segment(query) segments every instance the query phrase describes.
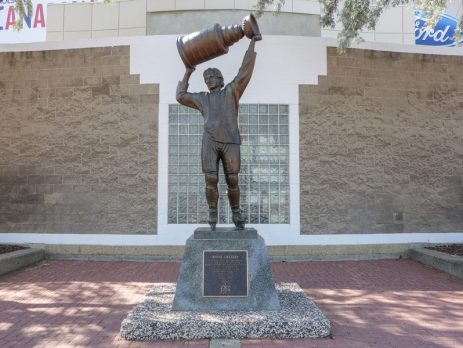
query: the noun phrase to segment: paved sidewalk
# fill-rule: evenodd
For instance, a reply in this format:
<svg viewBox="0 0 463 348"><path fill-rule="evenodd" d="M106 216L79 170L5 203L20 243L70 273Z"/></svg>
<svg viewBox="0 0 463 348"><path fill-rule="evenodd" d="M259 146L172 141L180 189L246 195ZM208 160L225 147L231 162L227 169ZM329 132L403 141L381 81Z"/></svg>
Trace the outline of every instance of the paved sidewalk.
<svg viewBox="0 0 463 348"><path fill-rule="evenodd" d="M375 261L317 262L273 263L273 271L277 282L297 282L307 293L332 322L334 339L282 340L242 340L242 347L338 347L343 348L382 347L446 347L450 348L463 347L463 282L410 260L381 260ZM121 322L127 313L156 282L176 282L180 263L174 262L158 262L154 263L130 262L51 261L17 272L0 277L0 344L1 348L14 347L183 347L209 347L209 341L129 342L122 340L118 334Z"/></svg>

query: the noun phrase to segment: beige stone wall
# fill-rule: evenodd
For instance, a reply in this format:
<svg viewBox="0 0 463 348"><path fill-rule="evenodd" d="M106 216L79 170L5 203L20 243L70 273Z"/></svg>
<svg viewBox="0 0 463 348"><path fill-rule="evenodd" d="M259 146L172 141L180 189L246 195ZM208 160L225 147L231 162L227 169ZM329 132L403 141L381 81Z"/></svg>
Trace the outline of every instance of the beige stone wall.
<svg viewBox="0 0 463 348"><path fill-rule="evenodd" d="M318 86L300 86L300 139L301 230L303 234L423 232L458 232L463 230L463 189L462 185L463 133L463 75L461 71L463 56L440 56L357 50L351 49L345 55L337 56L334 48L328 50L328 75L320 78Z"/></svg>
<svg viewBox="0 0 463 348"><path fill-rule="evenodd" d="M151 234L156 233L157 199L157 173L158 85L140 85L138 76L129 74L129 46L84 49L10 53L0 53L0 90L2 97L0 119L0 232L83 233L132 233Z"/></svg>

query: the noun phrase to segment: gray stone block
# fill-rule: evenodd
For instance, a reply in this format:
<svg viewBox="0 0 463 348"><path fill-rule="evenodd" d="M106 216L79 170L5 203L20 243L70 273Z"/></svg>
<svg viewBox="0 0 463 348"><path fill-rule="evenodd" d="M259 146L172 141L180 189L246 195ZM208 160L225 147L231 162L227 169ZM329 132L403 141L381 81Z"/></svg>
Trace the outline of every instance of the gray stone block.
<svg viewBox="0 0 463 348"><path fill-rule="evenodd" d="M410 249L408 254L409 258L437 269L452 275L458 278L463 280L463 257L461 256L452 255L441 252L435 250L431 250L423 248L413 248L415 249Z"/></svg>
<svg viewBox="0 0 463 348"><path fill-rule="evenodd" d="M269 262L264 240L255 230L251 229L238 232L248 236L256 233L256 238L250 238L236 239L229 236L230 231L219 229L214 233L208 235L209 239L196 239L194 234L187 240L179 277L177 283L175 297L173 303L173 310L180 311L199 311L203 312L214 311L248 311L279 310L280 306ZM248 297L203 297L203 254L204 250L237 251L248 251Z"/></svg>
<svg viewBox="0 0 463 348"><path fill-rule="evenodd" d="M13 252L7 253L0 255L0 275L1 275L20 269L37 262L41 261L44 257L44 251L40 249L25 249L23 250L18 250Z"/></svg>

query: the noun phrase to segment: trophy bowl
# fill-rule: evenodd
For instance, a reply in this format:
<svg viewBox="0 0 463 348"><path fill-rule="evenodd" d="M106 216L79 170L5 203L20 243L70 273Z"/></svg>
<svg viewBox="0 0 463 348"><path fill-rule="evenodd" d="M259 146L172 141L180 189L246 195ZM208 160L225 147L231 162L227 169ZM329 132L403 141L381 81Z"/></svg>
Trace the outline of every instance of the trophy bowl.
<svg viewBox="0 0 463 348"><path fill-rule="evenodd" d="M262 38L255 16L251 14L242 19L241 24L230 25L225 27L215 24L211 27L186 35L177 37L177 48L181 58L186 67L193 68L197 65L214 58L227 53L230 46L237 42L245 36L250 39L254 38L260 41Z"/></svg>

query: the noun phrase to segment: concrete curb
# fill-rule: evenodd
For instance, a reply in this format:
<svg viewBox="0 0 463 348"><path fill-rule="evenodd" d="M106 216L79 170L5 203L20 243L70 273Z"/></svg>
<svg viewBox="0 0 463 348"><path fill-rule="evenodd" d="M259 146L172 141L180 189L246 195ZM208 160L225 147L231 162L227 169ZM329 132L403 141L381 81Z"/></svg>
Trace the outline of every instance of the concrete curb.
<svg viewBox="0 0 463 348"><path fill-rule="evenodd" d="M458 256L452 255L437 251L423 248L414 248L409 250L408 257L412 259L437 269L452 275L458 278L463 280L463 256Z"/></svg>
<svg viewBox="0 0 463 348"><path fill-rule="evenodd" d="M42 260L44 257L44 251L41 249L34 249L25 249L7 253L3 254L0 254L0 275L2 275L22 268Z"/></svg>

